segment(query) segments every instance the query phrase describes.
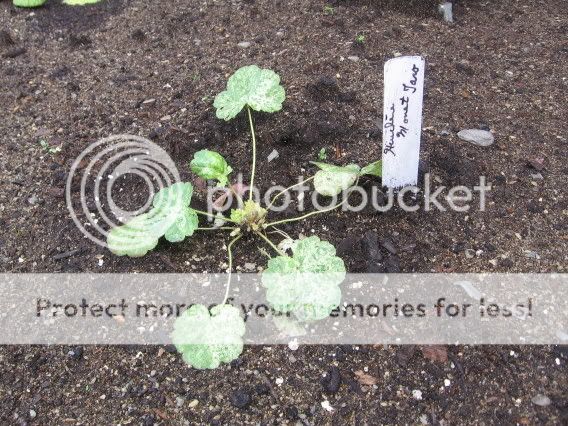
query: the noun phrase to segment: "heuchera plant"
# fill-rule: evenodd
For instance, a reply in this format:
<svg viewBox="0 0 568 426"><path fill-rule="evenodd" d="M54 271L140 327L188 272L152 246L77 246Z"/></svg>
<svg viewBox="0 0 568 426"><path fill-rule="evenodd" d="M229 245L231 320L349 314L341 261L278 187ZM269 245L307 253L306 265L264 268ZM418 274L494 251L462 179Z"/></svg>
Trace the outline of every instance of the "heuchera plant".
<svg viewBox="0 0 568 426"><path fill-rule="evenodd" d="M233 261L232 248L244 235L252 234L264 241L277 254L268 261L268 267L262 275L262 284L266 289L268 302L276 311L289 314L298 321L313 321L325 318L339 305L341 296L340 285L346 274L344 262L337 255L333 245L314 236L295 240L277 227L282 224L302 220L314 215L331 211L343 205L347 199L331 207L293 218L271 221L268 217L270 207L289 190L312 180L316 191L323 196L334 196L346 191L364 175L381 176L381 161L362 167L352 164L343 167L319 162L314 163L320 170L313 176L278 193L265 208L252 198L256 167L256 138L252 111L272 113L281 110L285 97L285 90L280 84L280 78L275 72L252 65L240 68L229 78L226 90L217 95L213 103L218 118L229 121L245 110L249 121L252 143L252 163L248 199L241 201L239 208L231 210L229 217L216 215L190 208L193 189L191 183L177 183L158 192L154 197L152 209L111 230L107 238L109 249L117 255L142 256L155 247L162 236L170 242L179 242L201 230L229 231L231 238L227 245L229 275L224 298L221 303L210 310L202 305L194 305L177 319L172 337L174 343L186 362L198 369L215 368L238 357L243 349L244 322L237 309L226 303L228 299ZM216 180L219 187L230 187L229 176L233 169L218 152L203 150L196 153L190 164L191 171L201 178ZM208 216L222 222L222 226L199 228L197 215ZM284 236L287 247L282 249L269 238L269 232ZM309 274L319 274L316 280Z"/></svg>

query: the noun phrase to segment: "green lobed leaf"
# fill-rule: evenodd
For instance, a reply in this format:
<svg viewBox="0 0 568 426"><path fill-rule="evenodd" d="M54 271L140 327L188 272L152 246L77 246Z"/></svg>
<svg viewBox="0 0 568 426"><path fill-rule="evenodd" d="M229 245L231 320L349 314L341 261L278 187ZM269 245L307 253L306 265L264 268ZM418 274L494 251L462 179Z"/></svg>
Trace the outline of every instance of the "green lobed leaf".
<svg viewBox="0 0 568 426"><path fill-rule="evenodd" d="M343 167L319 162L310 162L320 168L321 170L316 173L314 177L314 184L316 192L325 196L334 196L348 189L356 182L357 178L360 174L360 167L354 163Z"/></svg>
<svg viewBox="0 0 568 426"><path fill-rule="evenodd" d="M370 175L380 177L382 176L382 162L383 161L379 160L378 161L371 163L368 165L362 168L360 172L360 175Z"/></svg>
<svg viewBox="0 0 568 426"><path fill-rule="evenodd" d="M114 254L120 256L127 255L131 257L141 257L154 248L158 243L159 236L153 227L153 222L148 214L142 214L132 219L124 225L113 228L107 236L107 244L110 251Z"/></svg>
<svg viewBox="0 0 568 426"><path fill-rule="evenodd" d="M133 218L125 224L112 229L107 236L107 244L110 251L119 256L141 257L156 246L160 237L164 236L169 242L179 242L192 235L198 227L198 216L189 206L193 191L192 184L179 182L159 191L153 198L153 208L148 212Z"/></svg>
<svg viewBox="0 0 568 426"><path fill-rule="evenodd" d="M189 183L182 183L180 182L163 189L156 194L153 201L154 209L149 213L161 219L160 227L166 239L171 242L181 242L187 237L193 235L198 226L198 218L196 213L188 207L190 203L193 192L193 186Z"/></svg>
<svg viewBox="0 0 568 426"><path fill-rule="evenodd" d="M228 164L224 158L219 153L205 149L195 153L193 159L190 163L191 170L203 179L214 179L218 181L220 186L226 186L228 182L228 175L232 172L232 168Z"/></svg>
<svg viewBox="0 0 568 426"><path fill-rule="evenodd" d="M215 369L222 363L229 363L240 355L243 349L243 342L242 337L245 332L245 325L238 308L228 305L220 305L213 307L210 312L204 305L193 305L180 316L175 322L173 331L171 335L174 344L185 362L197 369Z"/></svg>
<svg viewBox="0 0 568 426"><path fill-rule="evenodd" d="M267 69L262 69L255 65L250 65L238 69L229 79L227 83L227 89L217 95L214 101L214 106L216 109L216 116L220 119L228 121L235 117L247 105L255 111L274 112L281 110L285 97L285 90L280 84L280 77L274 71Z"/></svg>
<svg viewBox="0 0 568 426"><path fill-rule="evenodd" d="M267 299L273 308L281 312L292 312L295 317L303 321L312 321L325 318L339 305L341 298L341 292L339 285L344 280L346 271L343 260L335 255L337 250L328 242L322 241L315 235L301 240L297 240L292 247L293 256L279 256L269 260L267 269L262 275L263 286L267 287Z"/></svg>
<svg viewBox="0 0 568 426"><path fill-rule="evenodd" d="M47 0L13 0L13 2L14 6L26 8L32 8L41 6L45 4Z"/></svg>

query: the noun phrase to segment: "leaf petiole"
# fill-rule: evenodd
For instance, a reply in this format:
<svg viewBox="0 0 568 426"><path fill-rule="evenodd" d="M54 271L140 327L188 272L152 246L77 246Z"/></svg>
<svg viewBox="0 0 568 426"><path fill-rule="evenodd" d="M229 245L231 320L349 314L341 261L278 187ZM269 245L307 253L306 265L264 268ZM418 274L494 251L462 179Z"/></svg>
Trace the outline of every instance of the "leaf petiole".
<svg viewBox="0 0 568 426"><path fill-rule="evenodd" d="M288 223L306 219L309 217L319 214L329 212L334 210L342 206L348 201L349 197L349 191L348 191L344 200L340 203L332 207L322 210L311 212L305 215L301 216L295 218L285 219L278 221L267 223L264 226L265 229L269 227L285 223ZM354 183L355 187L358 183L359 179Z"/></svg>
<svg viewBox="0 0 568 426"><path fill-rule="evenodd" d="M193 211L198 214L212 218L217 218L217 216L211 213L206 212L198 210L192 208ZM236 223L236 221L229 219L231 218L223 217L223 220L229 222Z"/></svg>
<svg viewBox="0 0 568 426"><path fill-rule="evenodd" d="M256 165L256 139L253 120L250 106L247 105L247 110L249 121L251 131L253 152L252 157L252 167L250 183L249 192L249 200L252 200L253 198L254 181Z"/></svg>
<svg viewBox="0 0 568 426"><path fill-rule="evenodd" d="M268 210L273 206L275 202L279 197L287 192L293 188L294 188L310 181L314 179L316 177L314 176L311 177L302 181L283 190L274 196L270 203L266 208Z"/></svg>
<svg viewBox="0 0 568 426"><path fill-rule="evenodd" d="M254 232L259 236L281 256L286 256L286 254L270 241L271 240L262 233L258 231L257 232Z"/></svg>
<svg viewBox="0 0 568 426"><path fill-rule="evenodd" d="M225 295L223 300L220 305L224 305L226 303L229 293L231 281L232 271L233 256L232 255L232 247L241 237L242 239L242 234L241 234L232 239L227 246L228 260L228 278L226 286Z"/></svg>

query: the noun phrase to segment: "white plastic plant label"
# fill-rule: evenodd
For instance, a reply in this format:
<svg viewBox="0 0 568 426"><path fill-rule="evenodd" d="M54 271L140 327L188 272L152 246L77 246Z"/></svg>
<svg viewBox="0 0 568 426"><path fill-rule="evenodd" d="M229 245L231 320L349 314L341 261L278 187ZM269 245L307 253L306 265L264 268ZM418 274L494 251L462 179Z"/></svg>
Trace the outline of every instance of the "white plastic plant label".
<svg viewBox="0 0 568 426"><path fill-rule="evenodd" d="M417 184L422 122L423 95L425 62L423 58L418 56L406 56L393 59L386 62L384 70L384 94L382 176L383 185L389 188L400 188L405 186Z"/></svg>

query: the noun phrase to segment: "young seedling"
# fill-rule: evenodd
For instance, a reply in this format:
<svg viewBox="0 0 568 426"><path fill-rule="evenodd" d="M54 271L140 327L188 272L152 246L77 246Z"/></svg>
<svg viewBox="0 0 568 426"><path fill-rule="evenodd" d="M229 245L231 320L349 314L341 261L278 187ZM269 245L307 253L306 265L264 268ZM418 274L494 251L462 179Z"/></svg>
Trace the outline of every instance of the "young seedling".
<svg viewBox="0 0 568 426"><path fill-rule="evenodd" d="M319 152L318 153L318 160L323 161L327 160L327 153L325 148L321 148Z"/></svg>
<svg viewBox="0 0 568 426"><path fill-rule="evenodd" d="M355 43L360 46L364 45L366 38L366 36L362 34L358 34L355 38Z"/></svg>
<svg viewBox="0 0 568 426"><path fill-rule="evenodd" d="M47 153L51 155L54 155L59 153L60 151L61 153L61 147L54 147L50 146L48 142L44 140L40 140L39 143L43 150Z"/></svg>
<svg viewBox="0 0 568 426"><path fill-rule="evenodd" d="M325 15L331 15L335 13L335 8L329 5L325 5L323 10Z"/></svg>
<svg viewBox="0 0 568 426"><path fill-rule="evenodd" d="M213 103L218 118L229 122L243 111L247 116L251 134L252 158L248 195L238 208L231 210L228 218L190 208L193 186L189 183L177 183L158 192L153 199L153 208L148 212L131 219L121 226L112 229L107 238L108 247L115 255L142 256L155 247L162 236L171 242L180 242L197 231L230 230L230 240L227 245L228 275L224 298L219 305L209 311L204 305L194 305L176 320L172 337L174 343L186 362L196 368L216 368L223 362L227 363L239 356L243 348L244 322L237 309L226 303L230 292L234 245L245 235L255 236L268 245L277 255L269 259L267 267L262 276L262 284L266 289L268 302L276 310L290 315L298 321L313 321L325 318L339 305L341 297L340 285L347 271L342 259L336 256L336 250L329 242L321 241L316 235L296 241L279 229L278 225L300 221L312 216L337 209L348 201L348 190L364 175L381 176L381 161L362 167L353 164L342 167L320 162L313 163L320 169L315 175L278 193L267 206L262 206L254 200L253 191L256 171L257 143L253 117L255 112L273 113L281 110L285 97L285 90L280 84L280 78L275 72L252 65L240 68L228 80L226 90L218 94ZM324 196L335 196L343 192L344 200L331 207L289 219L269 220L270 209L280 197L295 187L312 181L316 192ZM202 179L215 180L218 186L230 191L232 187L228 177L234 170L219 153L207 149L195 153L190 165L190 170ZM208 216L229 225L216 228L199 227L197 215ZM285 236L291 256L268 237L274 233Z"/></svg>

